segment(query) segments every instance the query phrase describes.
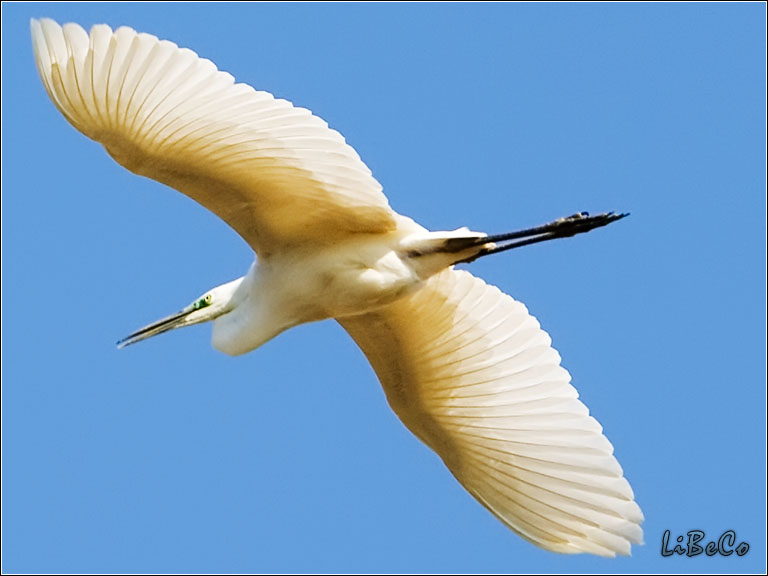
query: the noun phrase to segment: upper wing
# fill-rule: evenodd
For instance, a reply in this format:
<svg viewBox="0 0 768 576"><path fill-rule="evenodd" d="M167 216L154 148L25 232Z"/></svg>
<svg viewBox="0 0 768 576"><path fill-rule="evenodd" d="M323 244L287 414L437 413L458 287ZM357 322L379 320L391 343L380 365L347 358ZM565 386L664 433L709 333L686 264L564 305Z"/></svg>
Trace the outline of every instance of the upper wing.
<svg viewBox="0 0 768 576"><path fill-rule="evenodd" d="M449 269L431 278L424 289L377 311L339 320L365 353L381 381L390 404L405 425L438 454L462 485L497 517L518 534L545 549L566 553L587 552L607 556L630 553L630 543L642 542L642 514L599 423L588 414L547 335L522 304L467 272Z"/></svg>
<svg viewBox="0 0 768 576"><path fill-rule="evenodd" d="M304 243L331 243L350 233L387 231L395 228L394 213L370 171L340 134L310 112L244 84L235 84L231 75L218 71L214 64L172 43L123 27L113 32L107 25L93 26L90 36L76 24L59 25L50 19L30 22L38 71L52 100L73 126L101 144L115 160L133 172L161 181L189 196L224 219L262 256Z"/></svg>

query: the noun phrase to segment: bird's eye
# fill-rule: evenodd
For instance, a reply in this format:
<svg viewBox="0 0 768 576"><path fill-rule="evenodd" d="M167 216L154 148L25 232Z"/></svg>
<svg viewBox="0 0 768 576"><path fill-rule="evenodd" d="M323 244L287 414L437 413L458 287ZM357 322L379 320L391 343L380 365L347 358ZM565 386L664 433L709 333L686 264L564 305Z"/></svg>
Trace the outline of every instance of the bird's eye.
<svg viewBox="0 0 768 576"><path fill-rule="evenodd" d="M212 301L212 296L211 294L207 294L204 298L204 302L209 305Z"/></svg>

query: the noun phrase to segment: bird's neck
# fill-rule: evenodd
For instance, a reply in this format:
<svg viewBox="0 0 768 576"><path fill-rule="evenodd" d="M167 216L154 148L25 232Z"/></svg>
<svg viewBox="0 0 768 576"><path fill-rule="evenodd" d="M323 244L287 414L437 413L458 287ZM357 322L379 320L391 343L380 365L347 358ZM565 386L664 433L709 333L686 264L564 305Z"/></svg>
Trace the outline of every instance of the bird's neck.
<svg viewBox="0 0 768 576"><path fill-rule="evenodd" d="M233 282L233 288L229 304L230 310L215 320L213 324L212 345L218 350L232 356L243 354L257 348L293 325L282 322L275 315L275 306L269 297L270 291L265 288L265 278L255 263L246 276Z"/></svg>

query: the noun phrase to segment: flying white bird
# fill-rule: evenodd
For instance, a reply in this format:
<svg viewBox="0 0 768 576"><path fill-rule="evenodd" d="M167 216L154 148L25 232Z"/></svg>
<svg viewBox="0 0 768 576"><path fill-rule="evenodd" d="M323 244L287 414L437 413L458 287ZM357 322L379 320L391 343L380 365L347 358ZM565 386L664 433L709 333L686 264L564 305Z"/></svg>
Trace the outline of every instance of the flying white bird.
<svg viewBox="0 0 768 576"><path fill-rule="evenodd" d="M118 343L121 347L179 327L213 320L212 346L230 355L249 352L296 324L335 318L360 346L377 373L390 404L405 425L439 455L459 482L511 530L542 548L563 553L629 554L631 543L641 543L643 516L601 427L580 401L550 339L524 305L453 264L527 244L577 234L619 219L623 214L578 214L536 228L495 236L462 229L432 232L391 209L379 183L341 135L309 111L240 83L191 51L125 27L94 26L89 35L80 26L43 19L30 22L36 63L46 91L72 126L102 145L126 169L169 185L211 210L236 230L259 256L244 277L210 290L181 311L137 331Z"/></svg>

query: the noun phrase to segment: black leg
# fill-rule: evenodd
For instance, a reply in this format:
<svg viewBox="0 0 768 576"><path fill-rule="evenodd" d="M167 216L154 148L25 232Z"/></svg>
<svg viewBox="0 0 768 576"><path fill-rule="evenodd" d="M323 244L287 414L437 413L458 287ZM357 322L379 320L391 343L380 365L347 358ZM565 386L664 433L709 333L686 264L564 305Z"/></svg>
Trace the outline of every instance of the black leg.
<svg viewBox="0 0 768 576"><path fill-rule="evenodd" d="M505 251L520 247L558 238L568 237L587 232L593 229L604 226L628 216L628 212L617 214L613 212L603 213L592 217L586 212L581 212L540 226L504 234L489 236L477 239L478 244L493 243L497 244L511 240L522 239L516 242L505 243L482 251L475 256L455 263L466 263L471 262L480 257Z"/></svg>
<svg viewBox="0 0 768 576"><path fill-rule="evenodd" d="M496 243L521 238L525 238L542 234L551 233L557 233L559 237L569 236L585 232L597 228L626 217L628 213L617 214L613 212L604 213L595 216L591 216L586 212L581 212L576 214L536 227L499 235L494 235L483 238L484 243L491 242Z"/></svg>

